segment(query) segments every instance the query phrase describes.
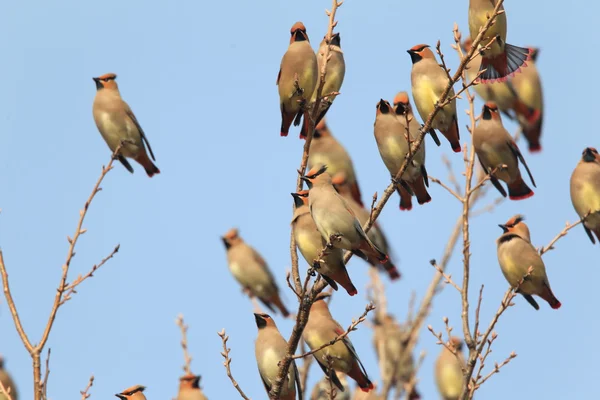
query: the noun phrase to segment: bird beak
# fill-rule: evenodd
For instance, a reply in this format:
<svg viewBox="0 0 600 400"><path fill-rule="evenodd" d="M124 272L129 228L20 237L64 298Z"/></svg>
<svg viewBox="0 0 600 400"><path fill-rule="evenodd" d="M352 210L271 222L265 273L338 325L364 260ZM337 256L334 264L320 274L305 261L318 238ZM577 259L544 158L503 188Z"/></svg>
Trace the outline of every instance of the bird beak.
<svg viewBox="0 0 600 400"><path fill-rule="evenodd" d="M120 394L116 394L114 395L120 399L125 400L126 400L126 397L124 395Z"/></svg>
<svg viewBox="0 0 600 400"><path fill-rule="evenodd" d="M305 181L309 189L312 188L312 184L311 179L306 176L302 176L301 179L301 180Z"/></svg>
<svg viewBox="0 0 600 400"><path fill-rule="evenodd" d="M331 41L331 45L340 46L340 37L339 33L335 33L332 37Z"/></svg>
<svg viewBox="0 0 600 400"><path fill-rule="evenodd" d="M503 231L503 233L505 233L509 231L509 229L504 225L500 224L498 225Z"/></svg>
<svg viewBox="0 0 600 400"><path fill-rule="evenodd" d="M385 100L381 99L377 106L378 110L383 114L387 114L389 112L389 108L386 103Z"/></svg>
<svg viewBox="0 0 600 400"><path fill-rule="evenodd" d="M304 205L304 201L302 197L297 193L291 193L292 197L293 195L295 207L298 208Z"/></svg>
<svg viewBox="0 0 600 400"><path fill-rule="evenodd" d="M265 320L260 314L254 313L256 323L258 328L260 329L266 326L266 322Z"/></svg>
<svg viewBox="0 0 600 400"><path fill-rule="evenodd" d="M222 237L221 238L221 239L226 249L228 249L232 246L231 245L227 239L228 238Z"/></svg>

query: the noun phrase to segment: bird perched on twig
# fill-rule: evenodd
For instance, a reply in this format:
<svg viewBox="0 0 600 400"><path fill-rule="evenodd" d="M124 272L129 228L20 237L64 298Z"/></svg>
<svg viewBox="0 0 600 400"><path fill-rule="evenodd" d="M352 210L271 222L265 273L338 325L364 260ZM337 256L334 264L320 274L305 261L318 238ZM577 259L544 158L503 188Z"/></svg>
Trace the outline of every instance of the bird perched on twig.
<svg viewBox="0 0 600 400"><path fill-rule="evenodd" d="M597 150L592 147L588 147L582 152L582 157L573 172L570 181L570 191L572 203L577 213L582 219L585 218L583 226L592 243L595 244L593 232L600 243L600 156Z"/></svg>

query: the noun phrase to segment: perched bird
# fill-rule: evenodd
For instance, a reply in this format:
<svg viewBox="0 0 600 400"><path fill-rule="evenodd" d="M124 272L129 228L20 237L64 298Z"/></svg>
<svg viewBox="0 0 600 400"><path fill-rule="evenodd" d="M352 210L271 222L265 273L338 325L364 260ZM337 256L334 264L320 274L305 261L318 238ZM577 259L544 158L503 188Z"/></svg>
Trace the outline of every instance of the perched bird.
<svg viewBox="0 0 600 400"><path fill-rule="evenodd" d="M375 257L375 259L366 255L360 251L353 253L363 259L376 268L384 270L392 281L400 278L401 274L393 262L390 256L390 249L387 238L376 220L371 228L367 233L367 236L375 246L388 255L388 260L381 264ZM346 201L351 210L353 211L361 226L364 226L370 218L370 212L358 203L354 201L348 188L345 177L343 173L339 173L332 178L332 183L337 191Z"/></svg>
<svg viewBox="0 0 600 400"><path fill-rule="evenodd" d="M505 81L508 75L512 75L519 71L521 67L526 67L530 54L529 49L511 45L506 43L507 27L507 22L506 13L504 12L497 16L494 22L485 33L481 41L480 46L485 47L493 40L494 40L488 49L481 51L482 57L481 66L481 70L486 69L480 78L482 82L486 82ZM498 0L470 0L468 18L471 38L474 42L483 27L493 15ZM504 5L500 5L499 11L504 11Z"/></svg>
<svg viewBox="0 0 600 400"><path fill-rule="evenodd" d="M207 400L207 398L202 391L199 385L199 382L202 376L190 374L183 375L180 379L180 383L178 396L176 400Z"/></svg>
<svg viewBox="0 0 600 400"><path fill-rule="evenodd" d="M537 152L541 150L540 140L543 118L543 95L541 81L535 62L538 54L538 49L532 49L531 59L528 63L528 67L513 77L509 77L506 82L490 83L480 83L474 86L476 92L486 101L495 102L500 110L511 119L517 120L527 141L530 152ZM471 81L476 79L481 63L481 56L478 52L466 67L467 78ZM471 41L469 37L463 42L463 46L467 52L471 49Z"/></svg>
<svg viewBox="0 0 600 400"><path fill-rule="evenodd" d="M140 385L136 385L126 389L122 392L114 395L122 400L147 400L143 392L147 387Z"/></svg>
<svg viewBox="0 0 600 400"><path fill-rule="evenodd" d="M357 181L356 175L351 158L343 146L336 139L331 133L324 118L317 125L310 146L308 164L308 169L318 168L327 164L328 172L332 177L341 172L345 174L347 182L351 190L353 199L360 204L363 205L361 194Z"/></svg>
<svg viewBox="0 0 600 400"><path fill-rule="evenodd" d="M314 353L315 359L326 375L329 375L328 368L329 364L334 371L343 372L356 381L359 386L363 391L368 392L374 387L369 379L365 370L348 336L347 337ZM303 337L305 341L313 351L323 345L332 341L338 336L346 332L333 318L325 301L330 295L326 293L319 293L311 307L307 324L303 332ZM343 386L335 374L331 374L332 381L341 391L345 390Z"/></svg>
<svg viewBox="0 0 600 400"><path fill-rule="evenodd" d="M595 244L593 232L600 243L600 156L595 148L589 147L582 152L582 158L577 165L572 174L570 181L570 192L572 203L580 218L584 219L583 226L592 243Z"/></svg>
<svg viewBox="0 0 600 400"><path fill-rule="evenodd" d="M287 350L287 342L281 335L273 319L267 314L260 314L254 313L255 319L258 329L258 335L255 344L255 355L257 362L259 372L266 391L270 392L278 374L279 368L278 364L286 356ZM296 365L294 360L292 360L287 376L282 387L279 399L284 400L295 400L298 393L298 399L303 399L302 390Z"/></svg>
<svg viewBox="0 0 600 400"><path fill-rule="evenodd" d="M19 396L17 388L9 372L5 369L5 365L4 358L0 355L0 381L6 390L8 390L12 400L18 400ZM8 398L2 393L0 393L0 400L8 400Z"/></svg>
<svg viewBox="0 0 600 400"><path fill-rule="evenodd" d="M310 400L331 400L330 394L332 387L332 385L327 376L324 376L313 388L311 393ZM340 372L335 371L337 378L345 389L341 391L334 386L333 385L333 390L335 390L336 395L334 400L350 400L351 396L350 388L344 374Z"/></svg>
<svg viewBox="0 0 600 400"><path fill-rule="evenodd" d="M447 74L437 62L435 57L428 45L423 44L419 44L406 51L410 54L413 65L411 73L412 93L418 111L423 121L426 122L429 116L434 110L449 82ZM455 98L438 112L433 120L429 132L439 146L440 145L434 130L435 129L439 130L446 138L449 141L454 152L461 152L459 130L456 109L456 100ZM455 94L453 89L451 88L448 94L447 99L453 98Z"/></svg>
<svg viewBox="0 0 600 400"><path fill-rule="evenodd" d="M395 99L396 104L393 109L388 102L381 99L377 106L376 117L374 125L374 134L382 160L393 178L396 176L410 151L409 146L418 139L420 127L413 114L406 92L399 92ZM431 197L427 191L428 177L425 165L425 143L423 142L404 172L397 186L397 190L400 196L400 210L412 210L412 192L416 195L419 204L424 204L431 201ZM407 130L407 118L409 122ZM411 143L409 145L408 136Z"/></svg>
<svg viewBox="0 0 600 400"><path fill-rule="evenodd" d="M453 354L446 346L442 346L442 350L435 363L435 378L438 390L443 400L458 400L462 392L463 386L463 368L467 368L462 351L462 341L457 337L452 337L447 345L453 348L456 354Z"/></svg>
<svg viewBox="0 0 600 400"><path fill-rule="evenodd" d="M406 329L399 324L392 315L389 314L374 320L374 333L373 342L379 363L382 379L385 386L388 382L392 387L401 388L412 379L415 372L412 353L407 351L405 341ZM416 388L415 387L409 397L410 400L416 400L421 398Z"/></svg>
<svg viewBox="0 0 600 400"><path fill-rule="evenodd" d="M494 171L490 178L491 182L505 198L507 193L497 179L503 180L507 185L510 200L522 200L530 197L535 194L524 181L519 170L519 161L523 164L534 187L536 186L532 175L518 147L512 137L504 127L501 118L497 105L489 101L483 107L482 118L473 131L473 139L474 147L482 167L488 173Z"/></svg>
<svg viewBox="0 0 600 400"><path fill-rule="evenodd" d="M324 117L331 106L337 95L326 96L332 93L340 91L345 75L345 64L343 52L341 49L340 36L339 32L332 35L329 47L329 61L326 60L325 55L327 47L326 36L322 41L317 52L318 71L317 76L320 76L324 63L326 63L326 69L325 82L321 94L324 98L320 108L320 112L315 122L317 126ZM315 103L317 99L318 85L318 78L317 83L310 103ZM305 130L306 124L302 127L301 136L306 137L307 135Z"/></svg>
<svg viewBox="0 0 600 400"><path fill-rule="evenodd" d="M312 266L314 262L325 247L327 243L320 234L312 218L308 205L308 192L307 190L292 194L295 204L295 209L291 224L296 243L302 255L308 264ZM317 270L323 278L334 290L338 290L338 283L352 296L358 293L349 276L343 258L343 250L336 248L331 248L326 251L321 258L324 262L320 262Z"/></svg>
<svg viewBox="0 0 600 400"><path fill-rule="evenodd" d="M284 317L289 316L289 312L281 300L278 287L272 274L266 262L255 249L250 246L240 237L237 229L231 229L221 238L226 248L228 262L231 273L249 295L258 297L272 312L276 312L274 307L278 308Z"/></svg>
<svg viewBox="0 0 600 400"><path fill-rule="evenodd" d="M123 142L118 158L128 171L134 173L133 169L126 157L131 158L143 166L149 178L161 172L152 162L155 158L149 142L141 126L129 106L121 97L116 80L117 76L113 73L109 73L93 78L96 85L97 90L93 104L93 116L98 129L111 151L115 151L119 145ZM152 159L148 157L146 147Z"/></svg>
<svg viewBox="0 0 600 400"><path fill-rule="evenodd" d="M302 22L296 22L291 29L291 33L290 44L282 59L277 79L277 83L280 100L280 107L282 119L280 131L280 136L287 136L290 127L293 121L295 126L299 125L305 108L305 103L309 101L315 90L318 76L317 58L310 44L306 29ZM308 122L305 117L304 123L306 126Z"/></svg>
<svg viewBox="0 0 600 400"><path fill-rule="evenodd" d="M510 219L503 225L499 225L504 232L497 240L497 253L500 266L505 277L511 286L516 289L535 309L539 311L539 306L532 295L536 295L548 302L553 309L561 308L561 303L552 292L543 261L540 255L531 243L530 233L522 215L516 215ZM530 275L526 276L530 267L533 268Z"/></svg>
<svg viewBox="0 0 600 400"><path fill-rule="evenodd" d="M382 264L388 261L388 256L376 246L372 242L367 236L355 215L345 199L337 193L332 184L331 176L326 171L327 167L323 165L320 169L312 168L302 179L309 185L309 208L314 221L323 238L335 247L352 251L360 251L366 256L377 260Z"/></svg>

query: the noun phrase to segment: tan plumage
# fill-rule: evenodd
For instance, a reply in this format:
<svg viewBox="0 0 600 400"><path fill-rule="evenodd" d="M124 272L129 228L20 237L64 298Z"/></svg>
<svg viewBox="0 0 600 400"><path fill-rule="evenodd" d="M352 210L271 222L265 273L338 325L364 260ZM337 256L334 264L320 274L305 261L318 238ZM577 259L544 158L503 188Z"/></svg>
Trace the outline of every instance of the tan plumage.
<svg viewBox="0 0 600 400"><path fill-rule="evenodd" d="M385 396L377 394L375 390L373 390L367 393L358 388L357 387L351 400L385 400Z"/></svg>
<svg viewBox="0 0 600 400"><path fill-rule="evenodd" d="M326 172L326 165L317 170L312 168L302 179L309 185L309 208L314 221L323 238L335 247L353 251L360 251L368 257L372 257L384 264L388 259L387 255L373 244L367 236L352 210L345 199L339 195L332 185L331 176Z"/></svg>
<svg viewBox="0 0 600 400"><path fill-rule="evenodd" d="M503 225L499 225L504 232L497 240L497 255L503 273L512 288L516 288L535 309L539 311L539 306L532 295L536 295L547 301L553 309L561 308L561 303L554 295L551 289L544 263L540 255L531 243L530 233L522 215L516 215ZM534 268L530 275L525 278L530 267ZM519 288L519 281L523 281Z"/></svg>
<svg viewBox="0 0 600 400"><path fill-rule="evenodd" d="M481 76L481 81L486 82L505 81L508 76L519 72L521 67L527 67L526 61L530 58L529 49L511 45L506 43L507 27L507 20L505 12L498 15L492 25L486 32L480 44L481 47L486 47L495 37L494 41L489 48L482 52L482 56L481 69L487 69ZM498 0L470 0L468 17L470 33L470 37L474 41L483 27L493 14ZM504 5L501 5L499 10L504 11Z"/></svg>
<svg viewBox="0 0 600 400"><path fill-rule="evenodd" d="M374 267L385 271L391 280L399 279L402 275L394 264L390 255L390 250L387 239L383 231L376 220L371 228L367 233L367 236L375 246L388 255L388 260L381 264L378 259L371 257L359 251L353 253L369 263ZM346 201L348 205L362 226L366 224L370 217L370 212L352 198L350 188L347 184L342 172L332 178L332 183L337 191Z"/></svg>
<svg viewBox="0 0 600 400"><path fill-rule="evenodd" d="M326 374L328 373L328 364L327 357L330 357L332 369L347 374L350 378L354 379L362 390L367 392L373 389L373 385L369 379L365 370L348 336L330 346L329 346L314 353L315 359ZM346 331L334 320L324 299L330 294L320 293L312 305L307 323L303 333L303 338L310 348L314 350L326 343L330 342ZM337 379L335 373L332 377L333 382L340 390L345 391L343 386Z"/></svg>
<svg viewBox="0 0 600 400"><path fill-rule="evenodd" d="M276 325L272 318L267 314L258 314L254 313L255 319L258 329L258 335L255 344L255 355L260 376L266 391L269 393L277 377L279 369L278 363L286 356L287 350L287 343L278 330ZM292 360L287 376L283 384L279 399L284 400L295 400L297 394L299 399L303 399L296 363Z"/></svg>
<svg viewBox="0 0 600 400"><path fill-rule="evenodd" d="M573 172L570 181L570 192L572 203L576 211L580 218L585 218L583 226L591 241L595 244L593 232L600 243L600 157L596 148L588 147L582 152L582 157Z"/></svg>
<svg viewBox="0 0 600 400"><path fill-rule="evenodd" d="M122 400L147 400L143 392L147 387L140 385L135 385L128 388L120 393L114 395Z"/></svg>
<svg viewBox="0 0 600 400"><path fill-rule="evenodd" d="M476 92L487 102L493 102L497 104L498 108L510 118L518 121L528 144L529 152L536 152L541 151L540 139L543 120L543 95L541 81L535 62L538 53L538 49L532 49L532 58L528 63L528 67L513 77L509 77L506 82L488 83L483 82L474 86ZM467 66L466 73L470 82L477 77L481 62L481 56L478 52ZM467 52L471 47L471 38L462 43Z"/></svg>
<svg viewBox="0 0 600 400"><path fill-rule="evenodd" d="M462 351L462 341L456 337L452 337L448 344L455 350L457 354L453 354L446 346L442 346L442 350L435 363L435 380L442 400L458 400L462 391L463 385L463 368L467 368Z"/></svg>
<svg viewBox="0 0 600 400"><path fill-rule="evenodd" d="M199 382L201 378L199 375L187 374L180 378L180 383L178 395L176 400L207 400L207 398L202 391L199 385Z"/></svg>
<svg viewBox="0 0 600 400"><path fill-rule="evenodd" d="M331 399L330 395L331 389L335 390L336 395L334 400L350 400L351 396L350 388L347 380L344 373L339 372L335 371L337 378L340 382L344 388L344 391L340 391L336 386L332 384L326 376L325 376L320 380L317 383L313 388L311 393L310 400L329 400Z"/></svg>
<svg viewBox="0 0 600 400"><path fill-rule="evenodd" d="M353 163L348 153L338 140L334 137L326 124L325 118L317 124L310 146L308 164L308 169L319 169L322 165L327 165L328 172L332 177L340 173L344 173L353 197L355 201L362 205L361 193L358 185Z"/></svg>
<svg viewBox="0 0 600 400"><path fill-rule="evenodd" d="M300 100L309 101L316 88L318 75L317 58L311 47L305 26L300 22L296 22L291 29L291 35L289 47L282 59L277 80L282 120L280 132L280 136L287 136L291 124L299 125L304 109L304 105ZM307 124L307 119L305 118L303 123Z"/></svg>
<svg viewBox="0 0 600 400"><path fill-rule="evenodd" d="M413 46L408 52L410 55L413 64L411 74L412 94L418 111L422 119L425 123L432 112L449 82L447 74L437 62L435 57L428 45L421 44ZM454 98L450 103L443 107L436 115L432 123L430 133L435 140L436 138L434 129L439 130L449 141L454 152L461 152L459 129L456 110L456 101ZM453 89L451 88L447 98L452 98L455 94ZM436 142L439 147L439 141Z"/></svg>
<svg viewBox="0 0 600 400"><path fill-rule="evenodd" d="M0 355L0 381L6 390L8 390L12 400L19 400L19 394L16 386L12 378L10 373L5 369L5 365L4 358ZM2 393L0 393L0 400L8 400L8 398Z"/></svg>
<svg viewBox="0 0 600 400"><path fill-rule="evenodd" d="M292 231L294 235L296 243L302 255L308 264L312 266L322 250L327 244L319 232L312 218L308 205L308 191L302 191L297 193L292 193L295 203L295 209L292 220ZM338 290L337 282L352 296L358 293L349 276L343 260L343 250L336 248L331 248L322 257L323 262L319 263L318 271L328 283L331 286L336 290Z"/></svg>
<svg viewBox="0 0 600 400"><path fill-rule="evenodd" d="M416 141L419 135L420 126L412 112L407 93L401 91L396 97L395 101L396 105L393 109L388 102L382 99L378 102L374 129L374 133L380 155L392 177L396 176L409 152L409 143L406 136L409 136L411 142ZM398 185L397 190L400 196L400 210L412 210L411 192L415 194L420 205L430 202L431 198L426 188L428 184L428 178L425 166L425 143L423 142L404 172ZM408 117L408 134L406 123Z"/></svg>
<svg viewBox="0 0 600 400"><path fill-rule="evenodd" d="M405 384L409 382L414 373L414 361L411 353L407 352L405 340L406 330L389 314L375 320L373 342L378 360L384 386L389 382L390 386L401 389ZM408 399L415 400L420 399L420 395L415 387Z"/></svg>
<svg viewBox="0 0 600 400"><path fill-rule="evenodd" d="M473 139L474 147L481 165L486 172L496 170L491 177L491 182L505 198L506 193L498 181L499 179L507 183L509 198L513 200L521 200L531 197L534 193L524 181L519 170L519 161L523 164L535 188L535 181L518 147L509 133L503 126L497 104L489 102L484 105L481 119L473 131Z"/></svg>
<svg viewBox="0 0 600 400"><path fill-rule="evenodd" d="M290 314L281 300L278 287L272 274L266 262L257 251L243 241L236 229L231 229L221 238L226 248L229 268L232 274L242 287L246 291L252 296L257 296L273 313L276 306L279 310L285 318Z"/></svg>
<svg viewBox="0 0 600 400"><path fill-rule="evenodd" d="M121 97L116 80L116 74L108 73L93 79L96 84L97 90L93 104L93 116L98 129L111 151L115 151L121 142L125 141L118 157L119 161L124 165L129 172L133 173L133 169L125 157L132 158L143 166L149 178L161 172L152 162L155 158L146 135L129 106ZM146 146L152 159L147 156Z"/></svg>

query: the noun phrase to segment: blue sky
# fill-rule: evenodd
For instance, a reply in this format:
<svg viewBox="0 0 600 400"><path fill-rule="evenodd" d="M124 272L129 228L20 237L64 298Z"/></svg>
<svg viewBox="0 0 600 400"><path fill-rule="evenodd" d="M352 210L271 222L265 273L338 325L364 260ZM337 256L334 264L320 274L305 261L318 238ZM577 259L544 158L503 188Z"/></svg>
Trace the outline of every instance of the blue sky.
<svg viewBox="0 0 600 400"><path fill-rule="evenodd" d="M254 362L255 325L251 305L229 273L219 236L234 226L266 258L281 287L290 264L288 244L292 197L302 144L294 130L287 139L278 137L280 120L275 80L293 22L302 20L315 47L326 32L328 0L297 3L231 1L227 3L187 1L171 3L108 0L101 3L40 0L4 3L0 17L3 87L0 97L0 241L20 315L31 340L37 342L45 325L67 250L66 235L73 235L79 211L110 154L94 124L91 111L95 88L91 78L107 72L117 72L121 92L147 133L162 173L149 180L136 163L134 176L119 165L108 176L89 213L71 270L71 279L87 271L120 243L121 251L60 310L48 344L52 349L49 395L53 399L76 398L92 373L97 377L92 398L107 398L133 384L146 384L149 400L175 396L183 361L175 319L182 312L188 324L193 371L202 375L202 383L210 399L237 398L222 366L219 332L224 326L230 336L235 377L252 399L266 398ZM540 46L539 66L544 84L546 110L541 155L524 154L538 184L535 196L522 202L505 202L492 213L472 220L472 299L474 303L480 283L486 285L481 315L486 326L507 287L496 260L497 225L518 212L526 215L535 245L545 245L576 215L569 200L569 177L585 146L596 146L594 128L583 121L598 105L593 75L575 83L571 69L577 55L587 54L597 5L591 1L571 2L568 9L539 1L507 1L508 44ZM553 289L564 306L556 312L543 304L537 313L520 297L500 322L492 359L502 361L513 349L519 356L480 389L484 399L597 398L597 319L584 311L597 308L598 252L579 226L544 257ZM467 36L467 1L371 2L347 0L337 15L348 70L341 93L328 115L329 127L353 157L364 200L388 186L389 178L373 138L374 107L381 97L391 100L397 91L410 89L410 58L405 50L416 44L441 42L450 66L457 67L457 57L450 47L454 21ZM403 279L391 285L385 278L390 311L403 320L412 290L421 298L434 272L427 260L440 257L461 205L439 186L431 185L432 203L400 214L395 196L380 218L398 259ZM15 331L5 300L0 298L0 348L25 400L32 397L30 360ZM352 299L340 292L331 304L334 315L344 327L364 310L368 267L360 260L351 260L349 270L360 293ZM460 331L460 302L457 292L449 287L437 297L427 323L441 331L443 315ZM428 352L418 383L424 398L437 398L432 371L439 348L425 328L416 349ZM446 153L460 174L463 161L445 145L437 149L428 139L427 167L430 174L444 179L447 173L439 157ZM362 327L351 336L371 376L378 378L370 330ZM448 272L461 277L461 254L454 254ZM459 124L466 139L466 102L459 102ZM293 322L276 319L283 334L289 336ZM294 295L285 288L284 301L293 309ZM597 57L592 51L584 60L593 65ZM310 383L322 374L313 368Z"/></svg>

